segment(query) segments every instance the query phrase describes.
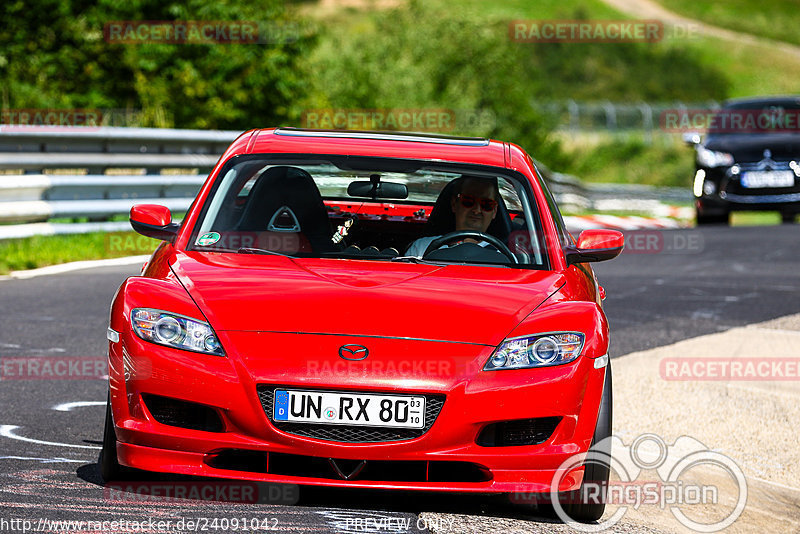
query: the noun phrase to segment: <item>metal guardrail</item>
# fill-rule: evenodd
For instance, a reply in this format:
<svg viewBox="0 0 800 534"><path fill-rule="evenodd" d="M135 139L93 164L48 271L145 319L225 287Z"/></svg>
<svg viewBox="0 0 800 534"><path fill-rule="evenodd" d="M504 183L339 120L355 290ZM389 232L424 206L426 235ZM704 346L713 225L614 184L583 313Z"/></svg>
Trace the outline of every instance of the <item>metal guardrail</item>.
<svg viewBox="0 0 800 534"><path fill-rule="evenodd" d="M0 239L16 238L36 235L129 229L128 222L103 222L114 216L127 214L133 205L139 203L156 203L165 205L175 212L186 211L210 170L227 147L242 132L108 127L16 127L0 126L0 166L7 174L0 174ZM551 171L542 165L541 169L560 204L578 210L592 209L597 203L611 199L634 199L653 202L666 199L686 201L691 193L680 188L661 188L657 191L646 186L604 185L583 184L577 177ZM89 218L89 223L47 223L58 218Z"/></svg>
<svg viewBox="0 0 800 534"><path fill-rule="evenodd" d="M0 126L0 168L6 172L0 176L0 223L25 223L12 225L0 224L0 239L55 233L71 233L102 230L115 230L123 227L120 223L46 224L41 222L61 218L88 218L92 221L104 221L114 216L128 213L131 206L137 203L161 203L176 211L186 211L210 170L227 147L242 132L143 128L89 127L34 127Z"/></svg>
<svg viewBox="0 0 800 534"><path fill-rule="evenodd" d="M693 109L698 110L714 110L720 108L721 103L713 100L701 102L626 103L605 101L591 102L577 102L571 99L563 101L533 101L532 106L548 116L556 122L558 129L571 132L594 132L615 133L640 132L649 135L656 133L675 133L663 127L662 121L664 113Z"/></svg>

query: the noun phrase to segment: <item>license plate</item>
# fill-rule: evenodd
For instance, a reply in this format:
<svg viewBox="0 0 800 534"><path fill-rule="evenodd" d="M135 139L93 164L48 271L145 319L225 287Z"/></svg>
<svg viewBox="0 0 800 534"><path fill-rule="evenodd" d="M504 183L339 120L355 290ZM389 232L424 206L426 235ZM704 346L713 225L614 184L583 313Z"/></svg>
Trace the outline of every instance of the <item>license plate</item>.
<svg viewBox="0 0 800 534"><path fill-rule="evenodd" d="M275 390L273 419L278 421L352 425L380 427L407 428L424 428L425 396L373 395L367 394L311 391Z"/></svg>
<svg viewBox="0 0 800 534"><path fill-rule="evenodd" d="M743 173L741 180L742 186L746 188L768 188L791 187L795 185L795 175L793 171L752 171Z"/></svg>

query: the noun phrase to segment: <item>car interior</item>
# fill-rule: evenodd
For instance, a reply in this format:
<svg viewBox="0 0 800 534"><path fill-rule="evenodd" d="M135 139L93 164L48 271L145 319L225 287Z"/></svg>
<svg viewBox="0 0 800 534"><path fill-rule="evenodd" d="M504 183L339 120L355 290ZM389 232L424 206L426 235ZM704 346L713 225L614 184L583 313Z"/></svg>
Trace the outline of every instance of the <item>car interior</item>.
<svg viewBox="0 0 800 534"><path fill-rule="evenodd" d="M264 160L239 163L225 174L209 200L192 239L192 248L242 252L365 259L402 259L411 242L426 236L445 236L455 231L455 217L451 207L451 199L465 172L418 171L413 174L369 171L341 171L309 165L266 164ZM497 213L483 236L472 237L469 242L455 242L424 254L425 259L452 262L534 265L543 261L532 233L513 185L509 180L500 179L502 192L497 204ZM517 209L510 210L506 201L511 201ZM203 246L196 241L204 235Z"/></svg>

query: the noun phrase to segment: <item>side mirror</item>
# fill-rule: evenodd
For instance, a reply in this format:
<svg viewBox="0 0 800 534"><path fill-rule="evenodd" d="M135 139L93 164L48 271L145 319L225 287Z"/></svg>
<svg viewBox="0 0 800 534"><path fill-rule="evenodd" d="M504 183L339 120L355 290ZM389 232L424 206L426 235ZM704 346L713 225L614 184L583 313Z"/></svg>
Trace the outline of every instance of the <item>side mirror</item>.
<svg viewBox="0 0 800 534"><path fill-rule="evenodd" d="M178 224L172 222L171 213L167 207L154 204L140 204L132 207L130 211L130 221L131 225L135 231L145 236L171 242L173 242L177 234L179 228Z"/></svg>
<svg viewBox="0 0 800 534"><path fill-rule="evenodd" d="M687 132L682 135L683 142L689 146L696 146L702 142L702 135L697 132Z"/></svg>
<svg viewBox="0 0 800 534"><path fill-rule="evenodd" d="M622 252L624 245L624 236L621 232L613 230L601 230L585 230L579 235L577 246L570 246L565 249L565 254L568 265L590 262L595 262L609 260L614 258Z"/></svg>

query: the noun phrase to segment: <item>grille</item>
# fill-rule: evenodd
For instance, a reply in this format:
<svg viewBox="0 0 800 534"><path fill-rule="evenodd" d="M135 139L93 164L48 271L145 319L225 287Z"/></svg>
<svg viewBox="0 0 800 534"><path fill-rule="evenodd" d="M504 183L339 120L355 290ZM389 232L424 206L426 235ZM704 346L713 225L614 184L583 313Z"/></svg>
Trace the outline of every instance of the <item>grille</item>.
<svg viewBox="0 0 800 534"><path fill-rule="evenodd" d="M273 413L274 393L276 389L291 389L293 387L268 385L258 385L257 390L263 408L269 420L277 429L290 434L328 441L354 443L384 442L410 440L420 437L430 429L442 409L445 399L445 395L422 395L426 398L425 409L425 426L421 429L380 428L349 425L334 425L310 423L291 423L273 420ZM350 391L346 393L376 394L376 392L354 391ZM309 391L324 391L318 388L302 388Z"/></svg>
<svg viewBox="0 0 800 534"><path fill-rule="evenodd" d="M535 445L543 443L549 439L562 417L546 417L540 418L508 421L490 424L485 427L479 435L476 441L478 445L487 447L508 446Z"/></svg>
<svg viewBox="0 0 800 534"><path fill-rule="evenodd" d="M492 479L491 472L485 467L471 462L455 461L414 461L370 460L366 461L326 458L280 453L233 449L221 451L205 460L213 468L308 478L318 478L335 480L411 482L484 482Z"/></svg>
<svg viewBox="0 0 800 534"><path fill-rule="evenodd" d="M199 404L170 398L151 394L142 394L142 398L148 410L159 424L210 432L224 432L224 425L218 413L212 408Z"/></svg>

